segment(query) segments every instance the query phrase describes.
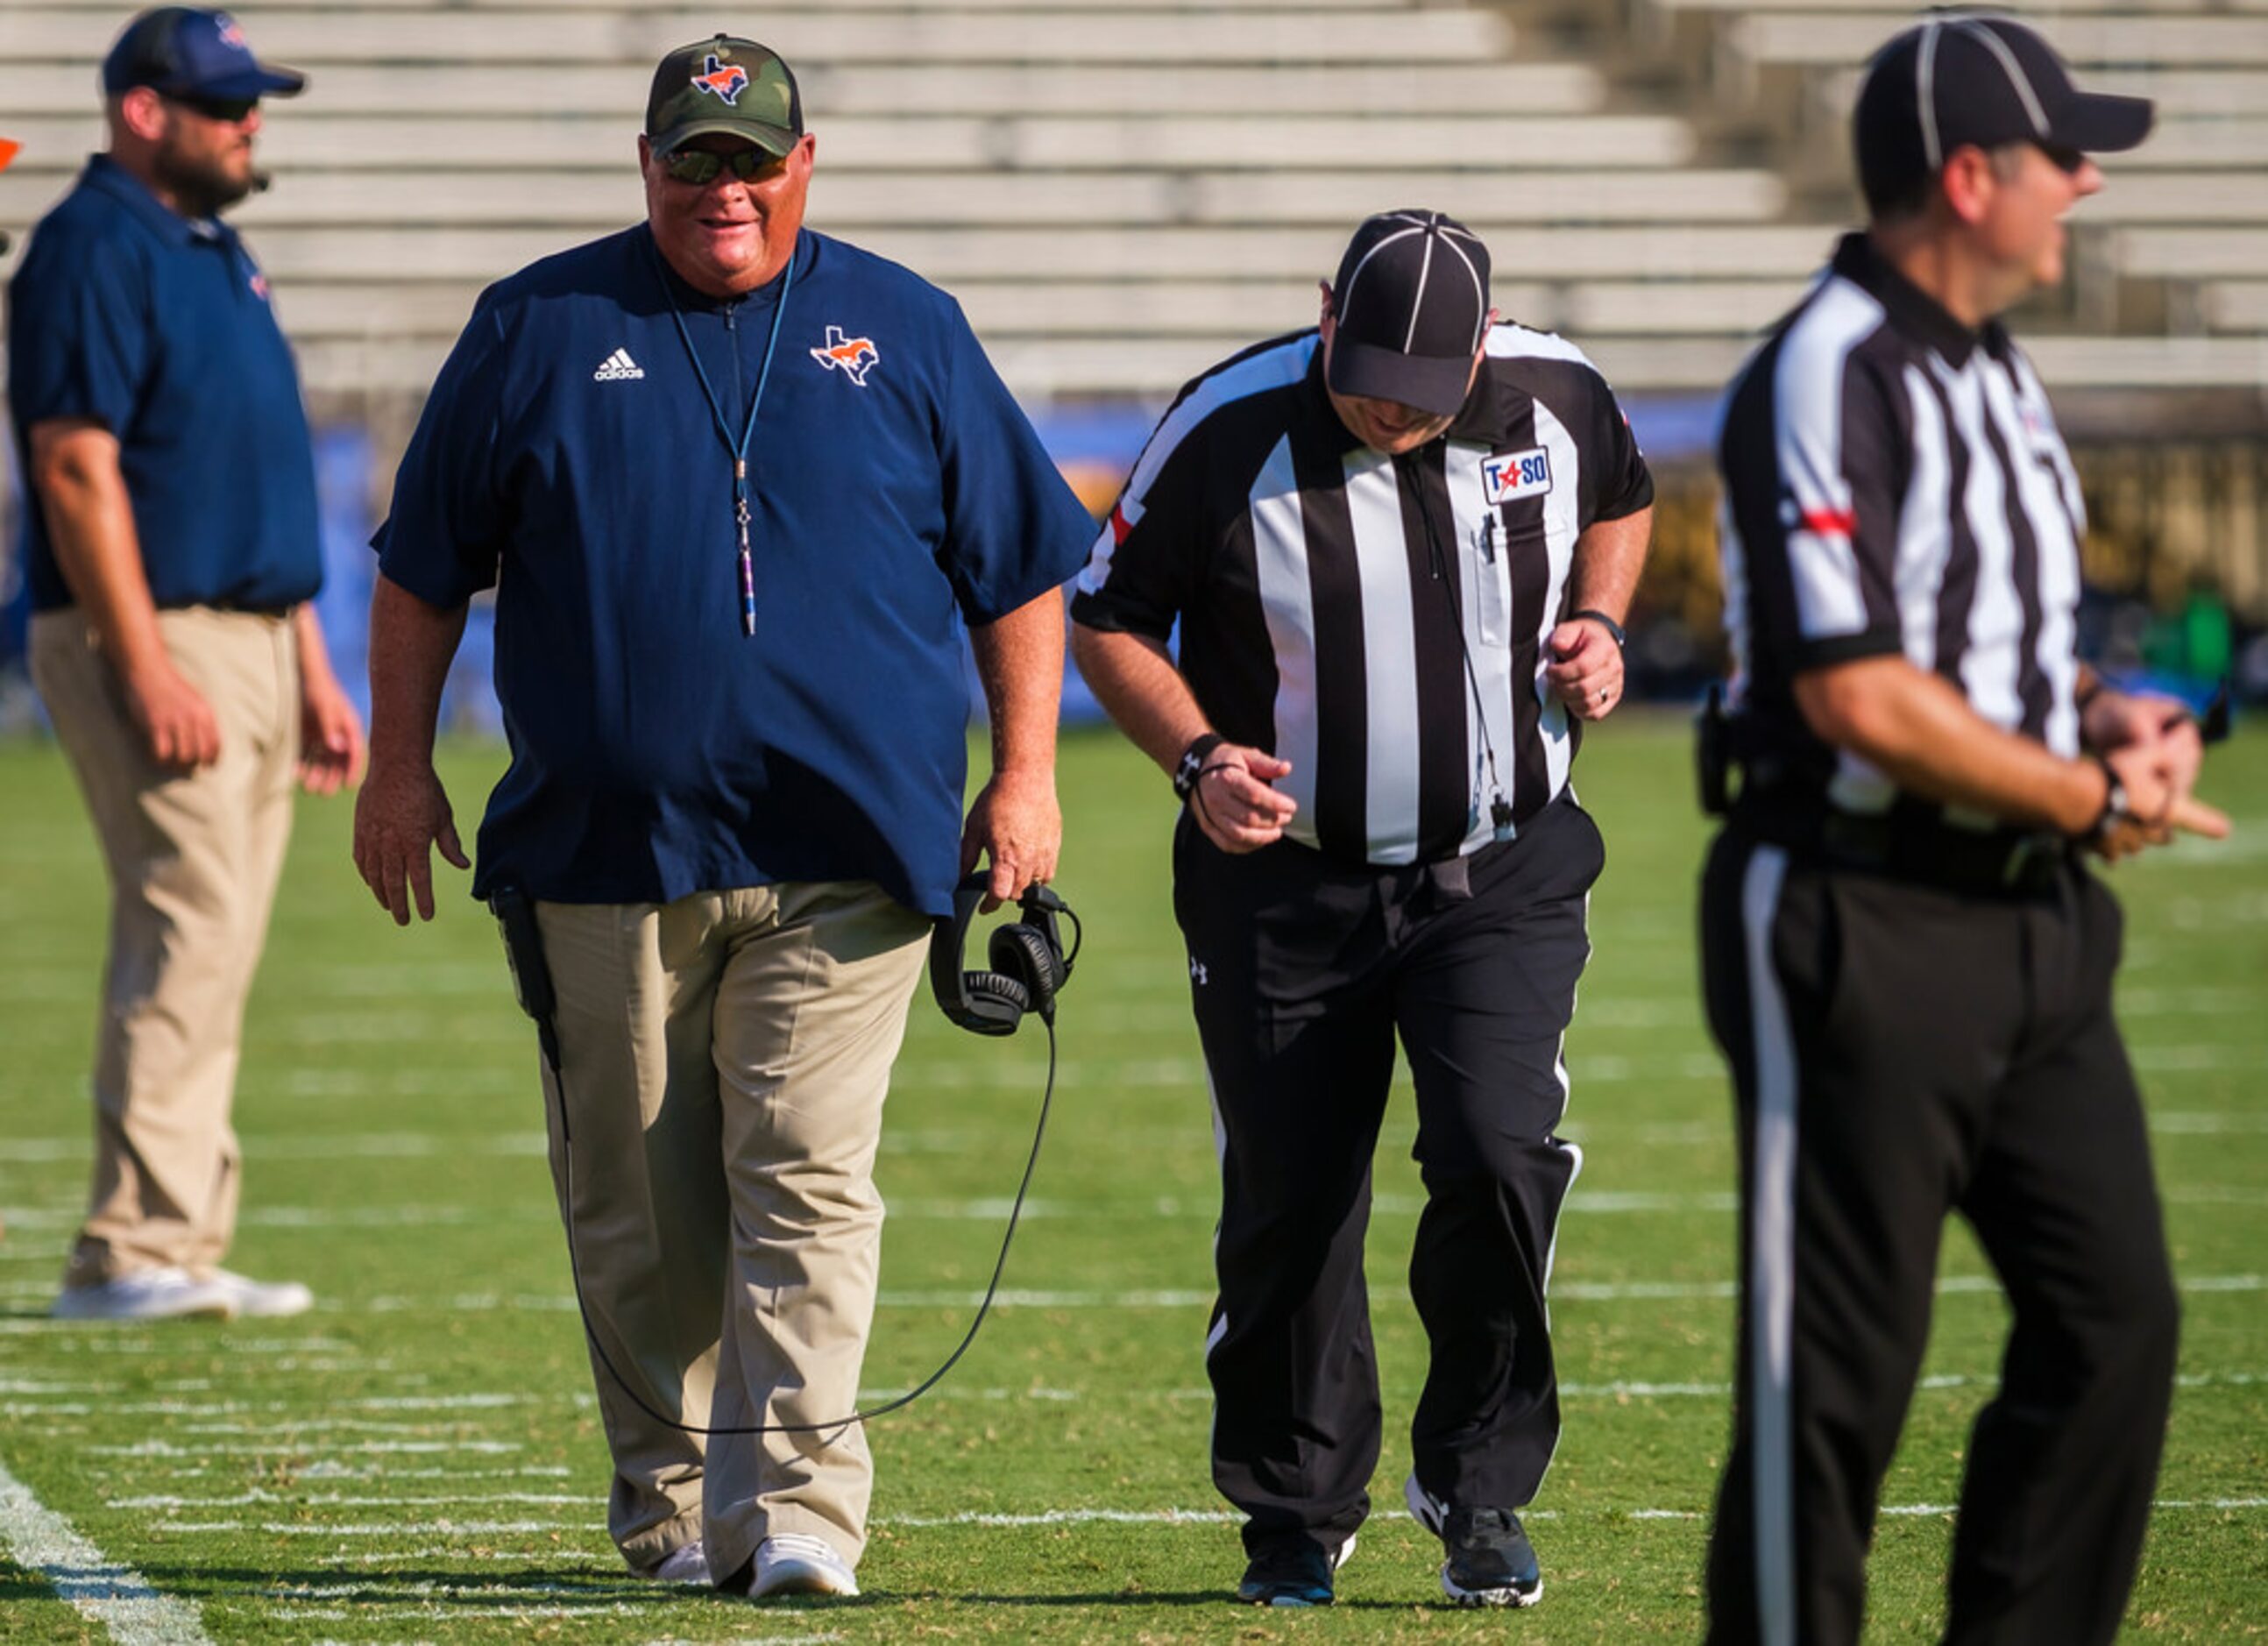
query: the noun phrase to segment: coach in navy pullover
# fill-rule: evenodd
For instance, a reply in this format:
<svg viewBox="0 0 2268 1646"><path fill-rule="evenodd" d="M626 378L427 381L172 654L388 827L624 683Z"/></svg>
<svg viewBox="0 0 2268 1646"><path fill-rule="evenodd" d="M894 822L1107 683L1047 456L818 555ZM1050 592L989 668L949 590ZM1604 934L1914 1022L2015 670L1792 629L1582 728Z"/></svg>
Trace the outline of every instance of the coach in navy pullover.
<svg viewBox="0 0 2268 1646"><path fill-rule="evenodd" d="M874 879L910 908L937 915L949 908L965 765L959 626L996 622L1076 569L1064 546L1092 530L949 297L895 265L806 229L748 460L755 636L742 633L732 459L711 417L702 373L738 427L760 378L783 281L724 299L706 295L670 267L642 225L537 263L487 292L434 388L377 539L385 579L437 609L499 585L496 670L514 760L482 824L476 896L509 874L536 897L567 902L666 902L701 889L789 881Z"/></svg>
<svg viewBox="0 0 2268 1646"><path fill-rule="evenodd" d="M558 996L554 1170L579 1271L615 1472L609 1524L632 1569L753 1591L853 1593L872 1473L859 1430L700 1439L678 1428L827 1423L853 1410L873 1296L881 1208L870 1178L883 1096L931 923L982 853L996 898L1050 875L1061 832L1051 771L1064 641L1060 594L1094 530L948 297L902 269L800 225L814 151L788 68L763 47L720 36L671 54L657 70L640 148L648 222L535 264L486 292L438 380L399 472L372 617L373 769L356 830L357 862L398 922L431 911L429 848L464 864L431 754L438 693L472 595L497 588L497 681L513 755L482 825L475 893L528 896ZM961 825L965 713L959 633L967 625L993 714L993 774Z"/></svg>

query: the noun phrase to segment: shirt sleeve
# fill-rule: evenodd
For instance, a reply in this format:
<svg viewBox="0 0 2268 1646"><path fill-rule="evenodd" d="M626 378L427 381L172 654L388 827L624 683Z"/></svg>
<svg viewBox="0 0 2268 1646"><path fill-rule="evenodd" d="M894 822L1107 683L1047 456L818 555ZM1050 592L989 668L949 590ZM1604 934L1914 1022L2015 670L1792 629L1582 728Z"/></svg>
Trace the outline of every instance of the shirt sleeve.
<svg viewBox="0 0 2268 1646"><path fill-rule="evenodd" d="M1645 509L1654 500L1654 487L1650 469L1626 416L1604 377L1597 377L1594 395L1589 461L1598 480L1591 521L1619 520Z"/></svg>
<svg viewBox="0 0 2268 1646"><path fill-rule="evenodd" d="M1197 591L1201 555L1206 446L1202 422L1188 422L1179 402L1152 435L1093 545L1071 606L1074 622L1104 631L1130 632L1165 643Z"/></svg>
<svg viewBox="0 0 2268 1646"><path fill-rule="evenodd" d="M1904 394L1875 355L1857 346L1864 338L1823 322L1788 333L1770 373L1770 393L1761 416L1744 419L1742 473L1729 472L1732 522L1741 551L1752 558L1757 645L1799 671L1901 650L1896 578L1904 429L1911 416Z"/></svg>
<svg viewBox="0 0 2268 1646"><path fill-rule="evenodd" d="M940 560L965 622L977 627L993 622L1067 581L1077 571L1094 524L975 337L956 303L947 319L949 379L939 439L946 536Z"/></svg>
<svg viewBox="0 0 2268 1646"><path fill-rule="evenodd" d="M384 576L433 606L453 609L494 584L511 522L498 483L497 457L504 329L493 294L485 292L436 380L397 472L389 513L371 539Z"/></svg>
<svg viewBox="0 0 2268 1646"><path fill-rule="evenodd" d="M150 363L151 324L148 266L130 248L115 241L93 241L52 225L35 240L10 292L8 395L11 417L19 430L56 418L92 418L122 438L131 425Z"/></svg>

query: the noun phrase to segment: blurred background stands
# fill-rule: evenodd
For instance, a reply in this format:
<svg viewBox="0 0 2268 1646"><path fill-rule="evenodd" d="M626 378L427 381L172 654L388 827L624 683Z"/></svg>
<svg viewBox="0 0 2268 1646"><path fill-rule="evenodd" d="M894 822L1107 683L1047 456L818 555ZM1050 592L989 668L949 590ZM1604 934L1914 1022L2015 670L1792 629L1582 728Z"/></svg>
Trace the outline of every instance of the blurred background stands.
<svg viewBox="0 0 2268 1646"><path fill-rule="evenodd" d="M652 64L666 49L721 27L755 34L796 65L820 151L811 222L905 262L953 291L1076 483L1100 510L1162 402L1188 377L1248 341L1307 324L1351 223L1388 206L1432 205L1462 218L1489 241L1506 314L1576 338L1616 382L1663 478L1660 552L1635 645L1646 683L1683 691L1716 667L1711 439L1718 390L1858 214L1843 126L1860 61L1912 13L1862 0L1513 0L1492 6L1361 0L827 0L733 13L602 0L305 0L239 11L262 56L309 70L309 94L273 108L262 148L277 185L237 216L274 280L320 424L339 565L328 615L354 624L369 572L357 545L435 370L482 284L535 258L641 216L633 143ZM2077 0L2022 8L2092 83L2160 100L2161 129L2076 216L2070 286L2018 317L2080 456L2095 521L2087 550L2099 634L2117 663L2191 663L2191 638L2223 613L2218 654L2238 657L2267 613L2268 0ZM20 230L61 193L100 137L94 69L127 12L111 0L47 0L0 11L0 106L26 152L0 182L0 223Z"/></svg>

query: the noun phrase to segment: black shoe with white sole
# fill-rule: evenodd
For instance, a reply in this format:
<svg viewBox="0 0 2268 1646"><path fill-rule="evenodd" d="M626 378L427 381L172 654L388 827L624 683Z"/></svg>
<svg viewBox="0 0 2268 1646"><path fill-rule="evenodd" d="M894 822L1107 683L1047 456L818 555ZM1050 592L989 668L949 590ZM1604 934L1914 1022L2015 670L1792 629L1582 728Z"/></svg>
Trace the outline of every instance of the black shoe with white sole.
<svg viewBox="0 0 2268 1646"><path fill-rule="evenodd" d="M1412 1474L1405 1482L1405 1498L1415 1519L1443 1540L1446 1558L1440 1575L1444 1595L1462 1606L1529 1606L1540 1600L1543 1591L1538 1561L1516 1514L1506 1509L1454 1509L1425 1491Z"/></svg>
<svg viewBox="0 0 2268 1646"><path fill-rule="evenodd" d="M1440 1576L1444 1594L1462 1606L1528 1606L1541 1599L1542 1587L1538 1561L1519 1519L1511 1510L1494 1509L1455 1509L1448 1513L1441 1533L1447 1556Z"/></svg>

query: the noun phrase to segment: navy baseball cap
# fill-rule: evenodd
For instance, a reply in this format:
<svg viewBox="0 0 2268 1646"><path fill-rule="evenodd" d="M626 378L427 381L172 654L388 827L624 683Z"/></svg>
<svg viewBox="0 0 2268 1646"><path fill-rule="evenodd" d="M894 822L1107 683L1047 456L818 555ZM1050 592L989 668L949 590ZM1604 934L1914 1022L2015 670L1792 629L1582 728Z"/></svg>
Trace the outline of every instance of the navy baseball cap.
<svg viewBox="0 0 2268 1646"><path fill-rule="evenodd" d="M144 11L129 23L102 64L102 87L108 96L144 85L169 96L252 99L268 95L291 96L303 90L306 78L297 71L258 63L238 23L227 12L168 5Z"/></svg>
<svg viewBox="0 0 2268 1646"><path fill-rule="evenodd" d="M1956 149L1971 144L1986 149L2021 140L2079 153L2121 151L2139 145L2152 128L2155 106L2147 99L2080 92L2054 49L2034 30L2006 18L1950 13L1931 18L1894 36L1869 63L1853 114L1853 141L1861 186L1869 202L1895 200L1920 180L1939 172Z"/></svg>
<svg viewBox="0 0 2268 1646"><path fill-rule="evenodd" d="M1335 328L1328 374L1329 388L1341 395L1391 401L1439 416L1452 416L1462 407L1490 310L1490 259L1484 245L1462 225L1437 211L1411 210L1381 213L1361 223L1345 250L1331 290Z"/></svg>

